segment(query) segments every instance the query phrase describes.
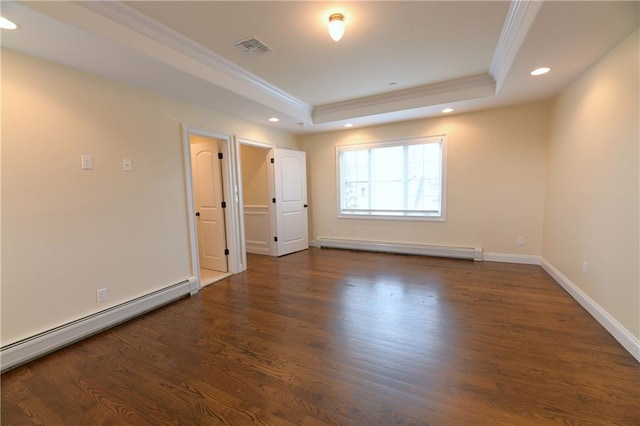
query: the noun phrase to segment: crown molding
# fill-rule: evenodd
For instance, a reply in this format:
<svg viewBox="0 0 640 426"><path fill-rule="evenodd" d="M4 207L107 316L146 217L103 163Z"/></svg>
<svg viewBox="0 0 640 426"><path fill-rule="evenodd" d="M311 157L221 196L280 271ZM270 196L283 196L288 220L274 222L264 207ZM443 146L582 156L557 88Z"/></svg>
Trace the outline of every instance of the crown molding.
<svg viewBox="0 0 640 426"><path fill-rule="evenodd" d="M228 76L236 82L256 90L280 103L285 104L288 108L299 112L298 117L311 117L312 106L293 96L217 54L198 43L119 1L77 1L76 3L104 17L129 28L193 59ZM246 91L239 92L232 87L223 87L246 97ZM263 99L252 99L263 104Z"/></svg>
<svg viewBox="0 0 640 426"><path fill-rule="evenodd" d="M541 5L541 1L527 0L514 0L511 4L492 62L489 73L349 100L314 107L282 90L176 31L119 1L75 2L83 7L130 29L198 62L208 68L225 76L216 82L215 78L210 82L247 98L295 117L308 124L317 124L406 110L495 95L506 75ZM175 67L180 66L172 62Z"/></svg>
<svg viewBox="0 0 640 426"><path fill-rule="evenodd" d="M391 112L436 105L444 103L495 95L495 82L492 76L487 73L473 76L401 90L349 100L318 106L313 109L313 123L322 123Z"/></svg>
<svg viewBox="0 0 640 426"><path fill-rule="evenodd" d="M499 91L532 24L543 3L543 0L512 0L493 57L489 72L496 81L496 92Z"/></svg>

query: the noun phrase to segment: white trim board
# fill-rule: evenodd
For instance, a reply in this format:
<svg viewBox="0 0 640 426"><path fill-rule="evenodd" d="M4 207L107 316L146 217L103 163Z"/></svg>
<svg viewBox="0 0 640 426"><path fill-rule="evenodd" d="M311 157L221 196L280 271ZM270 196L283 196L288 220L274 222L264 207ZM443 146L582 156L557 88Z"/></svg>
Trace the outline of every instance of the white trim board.
<svg viewBox="0 0 640 426"><path fill-rule="evenodd" d="M490 73L494 78L496 82L496 93L500 90L505 79L517 55L524 40L542 5L543 1L521 0L516 1L512 1L497 44L495 49L490 67Z"/></svg>
<svg viewBox="0 0 640 426"><path fill-rule="evenodd" d="M1 371L4 372L27 362L102 331L174 301L191 293L192 289L200 287L194 276L187 280L104 310L25 339L0 348L0 355Z"/></svg>
<svg viewBox="0 0 640 426"><path fill-rule="evenodd" d="M428 106L491 96L495 94L496 82L490 74L480 74L472 76L400 90L317 106L313 108L312 116L314 125L347 119L391 112L398 110L406 110Z"/></svg>
<svg viewBox="0 0 640 426"><path fill-rule="evenodd" d="M542 268L562 287L609 332L634 358L640 362L640 340L636 337L605 310L585 293L574 283L546 260L542 257L541 262Z"/></svg>
<svg viewBox="0 0 640 426"><path fill-rule="evenodd" d="M192 269L192 273L198 276L200 272L195 215L195 204L193 191L190 136L194 135L214 139L220 143L220 150L223 155L222 168L222 183L224 198L227 202L227 207L225 211L225 220L226 242L229 251L228 260L228 271L234 274L242 272L246 269L246 260L244 256L244 248L241 244L243 228L243 223L239 213L241 209L238 189L236 168L240 166L234 147L233 139L231 135L221 133L182 123L183 162L184 166L185 189L187 198L187 207Z"/></svg>
<svg viewBox="0 0 640 426"><path fill-rule="evenodd" d="M315 246L320 247L345 249L404 254L445 257L474 260L482 260L482 248L460 247L439 245L410 243L386 242L365 240L345 239L326 237L318 237L313 243Z"/></svg>

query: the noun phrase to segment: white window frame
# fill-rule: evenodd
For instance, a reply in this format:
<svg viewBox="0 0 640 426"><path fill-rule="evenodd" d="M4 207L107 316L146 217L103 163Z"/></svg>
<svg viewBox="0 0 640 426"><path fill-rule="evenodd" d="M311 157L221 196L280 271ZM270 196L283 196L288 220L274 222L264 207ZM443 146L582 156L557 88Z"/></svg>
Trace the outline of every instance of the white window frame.
<svg viewBox="0 0 640 426"><path fill-rule="evenodd" d="M365 143L336 145L336 171L337 217L347 219L363 219L386 220L415 221L446 221L447 167L447 135L435 135L431 136L398 139L383 141ZM342 212L341 202L341 171L340 156L341 152L379 148L398 146L403 146L417 144L425 144L428 143L437 143L441 144L441 207L439 215L410 215L356 214L352 213L346 214Z"/></svg>

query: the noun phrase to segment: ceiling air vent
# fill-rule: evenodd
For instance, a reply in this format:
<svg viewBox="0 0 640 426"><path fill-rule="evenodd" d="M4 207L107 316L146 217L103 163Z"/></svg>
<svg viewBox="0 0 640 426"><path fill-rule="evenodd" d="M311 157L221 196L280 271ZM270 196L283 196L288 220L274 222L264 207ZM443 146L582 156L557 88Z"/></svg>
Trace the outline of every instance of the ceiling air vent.
<svg viewBox="0 0 640 426"><path fill-rule="evenodd" d="M249 56L260 56L267 53L271 52L271 49L255 37L250 37L239 41L233 44L233 46L241 51L245 54Z"/></svg>

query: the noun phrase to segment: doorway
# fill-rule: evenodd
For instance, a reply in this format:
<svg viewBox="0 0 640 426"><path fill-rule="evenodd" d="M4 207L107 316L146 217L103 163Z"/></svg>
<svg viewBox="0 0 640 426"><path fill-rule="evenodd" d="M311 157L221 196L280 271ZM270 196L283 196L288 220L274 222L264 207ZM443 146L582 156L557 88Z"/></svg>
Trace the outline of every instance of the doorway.
<svg viewBox="0 0 640 426"><path fill-rule="evenodd" d="M239 210L237 203L237 193L235 189L233 144L231 136L188 125L183 125L183 152L185 171L190 254L192 267L190 280L198 285L192 288L192 294L196 293L198 289L243 270L243 262L238 250L239 225L236 217Z"/></svg>
<svg viewBox="0 0 640 426"><path fill-rule="evenodd" d="M195 294L199 288L210 283L203 282L200 264L197 213L203 213L196 208L194 183L193 169L196 159L192 159L190 140L195 136L211 139L216 143L220 154L220 170L223 199L226 204L224 211L224 229L226 245L227 272L222 272L227 276L242 272L247 269L246 247L241 155L241 145L249 145L261 148L267 159L268 210L269 234L269 256L279 256L308 247L306 212L306 178L304 153L275 148L273 144L260 142L219 133L189 125L182 125L183 154L186 188L190 254L192 267L191 286L191 294ZM290 243L304 241L304 245L299 247ZM291 177L291 171L297 171L298 177ZM274 164L275 156L284 155ZM216 159L212 149L210 159ZM279 204L274 203L276 199L280 200Z"/></svg>
<svg viewBox="0 0 640 426"><path fill-rule="evenodd" d="M225 212L226 204L223 191L223 181L220 151L220 141L214 138L195 135L190 135L189 141L191 154L192 178L196 224L197 243L201 285L210 284L228 275L227 250L225 223Z"/></svg>
<svg viewBox="0 0 640 426"><path fill-rule="evenodd" d="M271 223L269 207L269 195L267 165L267 156L270 150L265 147L246 144L240 144L241 177L244 227L245 231L245 252L249 254L270 255L271 251L270 225Z"/></svg>
<svg viewBox="0 0 640 426"><path fill-rule="evenodd" d="M242 257L244 264L248 266L247 254L272 255L272 221L269 203L270 180L268 175L267 160L268 155L274 144L237 137L236 142L236 149L238 153L238 163L240 170L240 180L239 184L242 219L241 233Z"/></svg>
<svg viewBox="0 0 640 426"><path fill-rule="evenodd" d="M277 148L272 145L238 138L237 150L239 154L241 199L243 247L243 254L246 264L246 254L281 256L308 248L308 231L306 175L306 157L304 152L295 150Z"/></svg>

